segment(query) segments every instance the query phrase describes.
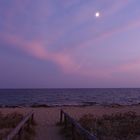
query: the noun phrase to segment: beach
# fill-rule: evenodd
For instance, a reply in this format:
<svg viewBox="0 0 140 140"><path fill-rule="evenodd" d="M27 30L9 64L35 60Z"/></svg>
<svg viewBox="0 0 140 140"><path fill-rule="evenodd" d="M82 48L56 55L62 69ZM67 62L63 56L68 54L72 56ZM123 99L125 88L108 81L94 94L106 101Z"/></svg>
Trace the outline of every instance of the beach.
<svg viewBox="0 0 140 140"><path fill-rule="evenodd" d="M38 107L34 108L30 107L25 107L7 108L0 108L0 112L4 114L15 112L16 112L20 113L24 115L33 110L34 114L34 118L37 124L35 127L36 134L35 135L33 138L33 140L61 140L65 139L63 135L60 134L60 127L55 124L58 123L60 119L60 110L62 109L66 112L72 117L77 120L81 117L86 114L92 114L96 116L100 116L105 114L120 113L120 112L123 113L131 111L133 111L140 115L140 105L122 106L106 106L96 105L94 106L70 106L52 107Z"/></svg>

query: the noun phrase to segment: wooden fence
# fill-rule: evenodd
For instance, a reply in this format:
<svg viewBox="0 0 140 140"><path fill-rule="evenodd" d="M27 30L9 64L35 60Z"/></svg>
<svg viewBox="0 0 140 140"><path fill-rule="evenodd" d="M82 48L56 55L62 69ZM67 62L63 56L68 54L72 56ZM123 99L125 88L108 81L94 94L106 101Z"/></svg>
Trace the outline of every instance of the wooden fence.
<svg viewBox="0 0 140 140"><path fill-rule="evenodd" d="M8 136L4 139L2 140L13 140L14 138L18 138L16 139L20 140L25 126L27 126L29 128L32 123L34 118L34 114L33 111L31 112L25 116L21 122L10 132Z"/></svg>
<svg viewBox="0 0 140 140"><path fill-rule="evenodd" d="M79 133L77 134L81 135L81 137L85 140L97 140L97 138L92 134L81 126L78 122L71 117L65 112L62 110L60 112L60 124L64 124L64 127L67 128L68 126L68 124L70 124L72 129L71 128L72 132L72 140L76 140L76 134Z"/></svg>

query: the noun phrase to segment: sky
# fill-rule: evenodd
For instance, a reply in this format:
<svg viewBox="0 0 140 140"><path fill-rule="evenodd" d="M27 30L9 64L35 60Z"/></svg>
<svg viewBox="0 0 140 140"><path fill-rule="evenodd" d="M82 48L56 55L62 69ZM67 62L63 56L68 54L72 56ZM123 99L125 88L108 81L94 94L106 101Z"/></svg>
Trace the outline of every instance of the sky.
<svg viewBox="0 0 140 140"><path fill-rule="evenodd" d="M0 88L103 88L140 87L140 7L140 0L0 0ZM95 16L97 12L101 13L99 17Z"/></svg>

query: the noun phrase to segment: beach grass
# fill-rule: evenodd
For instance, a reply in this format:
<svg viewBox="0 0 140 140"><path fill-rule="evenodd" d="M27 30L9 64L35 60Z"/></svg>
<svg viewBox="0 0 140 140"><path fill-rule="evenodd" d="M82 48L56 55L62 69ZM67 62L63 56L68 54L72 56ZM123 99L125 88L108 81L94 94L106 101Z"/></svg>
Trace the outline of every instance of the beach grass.
<svg viewBox="0 0 140 140"><path fill-rule="evenodd" d="M136 114L137 113L130 111L132 112L121 113L117 113L109 115L102 115L101 117L97 117L91 114L87 114L81 117L79 121L80 124L91 133L92 133L100 140L135 140L140 138L140 116Z"/></svg>
<svg viewBox="0 0 140 140"><path fill-rule="evenodd" d="M16 112L10 113L5 115L0 112L0 139L4 138L14 127L16 127L19 122L23 119L23 115Z"/></svg>
<svg viewBox="0 0 140 140"><path fill-rule="evenodd" d="M17 126L24 117L24 115L17 112L10 113L6 114L2 114L0 111L0 140L4 138ZM29 129L29 127L25 127L24 130L24 134L22 135L23 139L30 140L32 137L33 136L35 135L35 131L34 126L37 125L35 121L33 119L32 125Z"/></svg>

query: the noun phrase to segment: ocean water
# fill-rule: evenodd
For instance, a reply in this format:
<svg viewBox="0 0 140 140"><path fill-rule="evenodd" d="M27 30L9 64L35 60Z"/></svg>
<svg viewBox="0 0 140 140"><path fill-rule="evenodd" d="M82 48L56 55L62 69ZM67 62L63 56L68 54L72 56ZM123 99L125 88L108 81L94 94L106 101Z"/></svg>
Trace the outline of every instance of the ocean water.
<svg viewBox="0 0 140 140"><path fill-rule="evenodd" d="M74 105L93 104L97 103L98 104L111 104L113 103L126 105L129 104L136 104L140 103L140 90L139 88L135 88L131 89L130 88L116 89L108 88L110 89L0 89L0 105L17 106L17 105L22 106L28 106L36 104L40 105L44 104L52 106L59 105Z"/></svg>

